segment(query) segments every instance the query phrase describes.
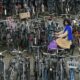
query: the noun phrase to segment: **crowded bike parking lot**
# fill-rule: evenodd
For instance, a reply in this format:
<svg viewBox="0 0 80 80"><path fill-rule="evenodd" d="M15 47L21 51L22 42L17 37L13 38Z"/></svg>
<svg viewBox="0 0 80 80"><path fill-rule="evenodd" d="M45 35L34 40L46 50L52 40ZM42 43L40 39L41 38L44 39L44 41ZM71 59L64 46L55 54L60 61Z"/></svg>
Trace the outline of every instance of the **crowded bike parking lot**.
<svg viewBox="0 0 80 80"><path fill-rule="evenodd" d="M0 80L80 80L80 15L79 0L34 0L1 0L0 3Z"/></svg>
<svg viewBox="0 0 80 80"><path fill-rule="evenodd" d="M2 52L0 52L0 72L1 80L79 80L80 78L80 40L79 41L80 35L80 28L79 17L74 18L74 19L69 17L65 18L61 17L56 17L51 15L49 16L43 16L43 18L27 19L25 20L15 19L12 17L11 16L6 18L6 20L1 20L0 23L0 47ZM63 34L59 36L58 33L64 30L64 25L66 21L68 22L70 26L72 31L73 32L69 33L73 35L73 38L70 37L70 42L65 40L64 39L66 38ZM64 38L62 41L63 36Z"/></svg>
<svg viewBox="0 0 80 80"><path fill-rule="evenodd" d="M1 0L0 3L0 80L80 80L80 7L80 1L78 0Z"/></svg>

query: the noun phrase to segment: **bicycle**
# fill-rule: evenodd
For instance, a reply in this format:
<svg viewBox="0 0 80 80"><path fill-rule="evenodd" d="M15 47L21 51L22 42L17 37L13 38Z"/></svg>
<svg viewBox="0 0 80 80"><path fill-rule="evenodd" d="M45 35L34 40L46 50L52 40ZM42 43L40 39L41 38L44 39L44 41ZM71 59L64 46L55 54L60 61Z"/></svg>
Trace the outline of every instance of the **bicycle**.
<svg viewBox="0 0 80 80"><path fill-rule="evenodd" d="M34 62L34 75L36 80L40 79L41 73L41 68L42 62L41 64L42 57L41 59L42 56L41 51L41 47L45 47L44 46L40 46L34 45L36 46L32 46L32 49L34 49L33 53L34 52L33 56L35 61Z"/></svg>
<svg viewBox="0 0 80 80"><path fill-rule="evenodd" d="M0 80L6 80L6 76L5 69L5 62L3 60L4 57L3 54L4 53L8 50L3 50L5 51L0 52Z"/></svg>
<svg viewBox="0 0 80 80"><path fill-rule="evenodd" d="M80 55L76 55L78 56L70 56L65 59L67 59L66 62L67 60L67 65L69 69L69 80L76 80L75 71L79 66L79 60L78 62Z"/></svg>
<svg viewBox="0 0 80 80"><path fill-rule="evenodd" d="M47 53L43 55L47 55L47 58L48 58L48 64L49 66L48 67L50 67L50 72L54 70L54 72L52 74L54 74L55 75L54 78L52 77L53 79L55 79L55 80L64 80L65 77L65 75L63 75L65 70L64 59L63 56L60 56L60 53L62 53L61 55L64 53L65 53L65 49L53 49L54 51L53 51L54 53ZM53 65L51 61L53 60ZM49 77L49 80L51 79L51 77ZM49 72L48 74L50 74ZM59 51L61 51L59 52ZM55 77L55 76L57 76ZM54 51L55 51L55 52Z"/></svg>
<svg viewBox="0 0 80 80"><path fill-rule="evenodd" d="M26 58L22 56L22 53L26 52L24 51L26 50L23 51L16 50L12 51L12 53L16 53L15 56L10 63L8 69L7 70L8 74L7 77L8 75L8 80L26 80L24 79L30 80L30 62L29 57ZM9 73L10 73L10 74L9 75Z"/></svg>
<svg viewBox="0 0 80 80"><path fill-rule="evenodd" d="M44 78L46 80L46 79L49 80L55 80L56 78L56 57L55 59L56 54L44 53L43 51L43 62L44 66L43 64L44 70L42 70L42 77L44 75L43 79ZM43 72L44 72L44 73L43 74Z"/></svg>
<svg viewBox="0 0 80 80"><path fill-rule="evenodd" d="M49 54L51 53L47 54L47 55L49 58L50 61L52 59L50 57L53 56L53 59L54 57L57 61L56 62L56 73L54 75L56 74L55 80L61 80L68 79L68 76L66 70L65 61L67 63L69 70L69 80L75 80L75 74L74 76L75 72L75 69L79 68L78 67L79 62L78 62L76 58L80 57L80 55L76 56L67 56L69 57L65 56L63 56L57 55L59 54L58 49L59 50L58 48L57 51L58 54ZM51 71L54 69L50 68L50 72ZM62 49L62 51L65 51L65 49ZM66 75L64 75L64 72L66 72ZM52 80L51 78L51 76L49 80L51 79ZM49 55L51 56L49 57ZM49 72L48 74L50 74ZM68 58L69 58L69 59L68 60ZM46 61L47 61L47 60L46 59ZM49 63L48 62L48 64L49 64Z"/></svg>

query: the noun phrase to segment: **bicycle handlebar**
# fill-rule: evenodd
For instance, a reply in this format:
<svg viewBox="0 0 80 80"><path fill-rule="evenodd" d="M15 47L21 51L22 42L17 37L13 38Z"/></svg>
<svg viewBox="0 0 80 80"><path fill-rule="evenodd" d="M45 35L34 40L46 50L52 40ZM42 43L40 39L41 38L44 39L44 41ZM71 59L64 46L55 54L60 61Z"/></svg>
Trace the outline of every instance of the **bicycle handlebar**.
<svg viewBox="0 0 80 80"><path fill-rule="evenodd" d="M28 50L19 51L21 50L14 50L11 52L16 53L20 53L20 54L25 52L26 51Z"/></svg>

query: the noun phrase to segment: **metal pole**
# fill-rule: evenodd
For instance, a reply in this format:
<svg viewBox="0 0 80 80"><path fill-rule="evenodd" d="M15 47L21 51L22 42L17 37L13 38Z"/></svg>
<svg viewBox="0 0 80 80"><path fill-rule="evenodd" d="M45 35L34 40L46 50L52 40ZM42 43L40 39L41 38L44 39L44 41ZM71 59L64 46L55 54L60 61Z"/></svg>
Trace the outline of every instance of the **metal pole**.
<svg viewBox="0 0 80 80"><path fill-rule="evenodd" d="M25 71L24 66L25 65L23 60L23 80L24 80L25 75L24 72Z"/></svg>
<svg viewBox="0 0 80 80"><path fill-rule="evenodd" d="M6 80L5 68L5 63L4 66L4 80Z"/></svg>
<svg viewBox="0 0 80 80"><path fill-rule="evenodd" d="M62 8L61 6L62 10L62 15L64 11L63 6L65 0L61 0Z"/></svg>
<svg viewBox="0 0 80 80"><path fill-rule="evenodd" d="M62 10L62 15L63 13L63 0L62 1L62 8L61 6Z"/></svg>

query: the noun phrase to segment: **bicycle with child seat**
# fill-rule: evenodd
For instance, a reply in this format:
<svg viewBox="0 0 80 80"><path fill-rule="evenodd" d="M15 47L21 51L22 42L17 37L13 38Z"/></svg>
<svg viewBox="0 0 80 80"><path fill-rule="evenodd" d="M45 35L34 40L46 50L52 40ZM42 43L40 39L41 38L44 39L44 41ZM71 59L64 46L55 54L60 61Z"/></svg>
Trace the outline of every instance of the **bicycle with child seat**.
<svg viewBox="0 0 80 80"><path fill-rule="evenodd" d="M7 76L7 80L30 80L30 61L29 57L25 58L26 57L23 57L22 53L23 53L26 51L24 50L25 51L15 50L11 52L14 53L15 53L15 57L10 61L9 66L7 70L7 74L8 72Z"/></svg>

